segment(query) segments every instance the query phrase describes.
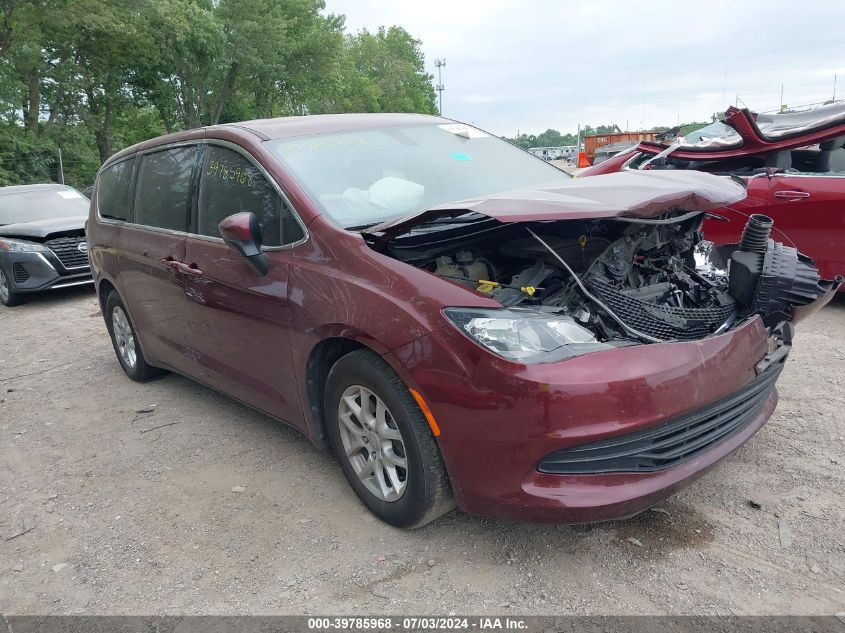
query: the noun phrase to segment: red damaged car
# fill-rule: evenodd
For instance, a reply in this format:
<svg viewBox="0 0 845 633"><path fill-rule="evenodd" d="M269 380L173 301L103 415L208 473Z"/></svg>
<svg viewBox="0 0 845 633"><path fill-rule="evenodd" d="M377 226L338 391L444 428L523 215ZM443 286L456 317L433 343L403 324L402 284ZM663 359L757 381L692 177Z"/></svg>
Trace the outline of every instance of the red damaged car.
<svg viewBox="0 0 845 633"><path fill-rule="evenodd" d="M809 258L769 238L772 223L764 216L750 218L739 246L702 252L701 225L710 209L740 203L746 190L731 180L694 172L634 172L577 180L501 140L466 125L427 115L324 115L246 122L183 132L132 146L108 160L97 177L88 227L91 262L108 331L123 369L132 380L148 380L170 369L191 377L298 428L320 447L332 448L354 492L375 515L396 526L422 525L456 505L469 512L533 521L589 522L629 516L645 509L697 477L749 439L769 419L777 401L775 385L792 342L792 323L829 300L841 280L824 281Z"/></svg>
<svg viewBox="0 0 845 633"><path fill-rule="evenodd" d="M727 110L723 121L717 121L669 145L645 141L633 149L583 171L580 176L604 174L630 169L663 170L697 170L742 180L747 188L746 199L714 212L715 216L704 223L705 238L719 244L736 243L749 215L762 212L774 219L773 237L813 257L822 276L832 277L845 271L845 103L836 103L804 112L777 114L759 114L733 107Z"/></svg>

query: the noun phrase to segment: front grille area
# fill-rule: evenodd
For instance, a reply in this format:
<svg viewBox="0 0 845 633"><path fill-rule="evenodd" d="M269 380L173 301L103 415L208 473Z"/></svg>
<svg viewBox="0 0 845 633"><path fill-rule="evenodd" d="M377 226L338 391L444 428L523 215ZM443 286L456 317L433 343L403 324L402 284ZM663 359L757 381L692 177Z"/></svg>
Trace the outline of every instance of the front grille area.
<svg viewBox="0 0 845 633"><path fill-rule="evenodd" d="M28 272L24 266L20 263L14 263L12 267L14 281L17 283L22 283L28 280L30 276Z"/></svg>
<svg viewBox="0 0 845 633"><path fill-rule="evenodd" d="M735 309L734 305L705 308L684 308L661 305L625 295L617 290L613 286L594 277L585 280L586 284L628 325L638 331L661 340L698 340L711 334L726 321Z"/></svg>
<svg viewBox="0 0 845 633"><path fill-rule="evenodd" d="M45 242L45 245L52 250L65 268L72 268L85 266L89 265L87 250L83 252L78 249L79 245L86 241L86 237L63 237L49 240Z"/></svg>
<svg viewBox="0 0 845 633"><path fill-rule="evenodd" d="M733 394L708 406L655 427L561 450L551 454L542 460L537 469L541 472L556 474L588 474L622 472L652 472L674 467L706 451L744 427L760 411L773 389L783 366L779 363Z"/></svg>

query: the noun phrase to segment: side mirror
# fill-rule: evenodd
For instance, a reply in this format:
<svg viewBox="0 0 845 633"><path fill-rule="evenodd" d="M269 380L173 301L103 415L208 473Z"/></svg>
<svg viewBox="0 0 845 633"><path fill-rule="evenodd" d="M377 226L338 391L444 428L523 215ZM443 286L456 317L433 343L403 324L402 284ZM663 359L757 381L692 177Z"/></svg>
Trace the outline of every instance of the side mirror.
<svg viewBox="0 0 845 633"><path fill-rule="evenodd" d="M239 212L223 219L219 224L219 231L225 243L244 257L249 265L259 274L263 276L268 272L270 264L268 257L262 250L262 241L260 225L258 218L253 212Z"/></svg>

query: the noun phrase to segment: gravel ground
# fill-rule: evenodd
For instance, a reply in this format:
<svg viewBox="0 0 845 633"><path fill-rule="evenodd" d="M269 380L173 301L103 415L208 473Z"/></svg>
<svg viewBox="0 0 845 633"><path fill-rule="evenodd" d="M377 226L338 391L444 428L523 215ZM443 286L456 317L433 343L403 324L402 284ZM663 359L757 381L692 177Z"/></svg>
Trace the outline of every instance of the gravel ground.
<svg viewBox="0 0 845 633"><path fill-rule="evenodd" d="M352 494L334 461L294 431L189 380L173 375L142 386L125 379L113 354L93 291L76 289L48 294L15 309L0 310L0 612L24 614L325 614L417 613L612 614L831 614L845 608L845 423L845 296L804 323L780 384L781 401L773 420L745 446L702 479L655 509L627 521L590 526L529 525L479 518L455 512L422 529L410 532L393 529L372 518Z"/></svg>

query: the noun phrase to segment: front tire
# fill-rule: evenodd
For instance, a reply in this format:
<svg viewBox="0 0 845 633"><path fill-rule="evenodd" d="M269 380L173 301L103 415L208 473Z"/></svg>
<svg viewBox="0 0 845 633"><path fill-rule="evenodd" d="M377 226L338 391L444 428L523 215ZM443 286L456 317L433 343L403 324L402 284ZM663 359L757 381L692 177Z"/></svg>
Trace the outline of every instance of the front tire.
<svg viewBox="0 0 845 633"><path fill-rule="evenodd" d="M383 360L368 350L359 350L342 357L332 368L327 379L325 405L328 433L333 449L346 477L356 494L372 513L390 525L406 528L419 527L434 520L454 507L454 503L439 449L424 416L403 381Z"/></svg>
<svg viewBox="0 0 845 633"><path fill-rule="evenodd" d="M112 290L106 300L104 316L116 355L124 371L129 378L138 382L145 382L163 375L165 371L149 364L142 353L134 327L129 318L127 310L116 291Z"/></svg>
<svg viewBox="0 0 845 633"><path fill-rule="evenodd" d="M2 268L0 268L0 300L6 307L13 307L21 304L23 301L22 295L13 291L11 282L4 272Z"/></svg>

